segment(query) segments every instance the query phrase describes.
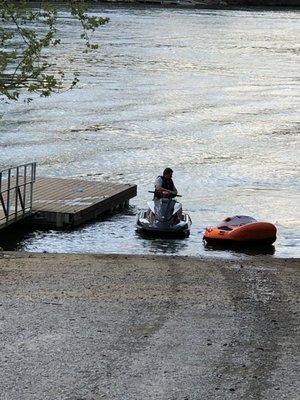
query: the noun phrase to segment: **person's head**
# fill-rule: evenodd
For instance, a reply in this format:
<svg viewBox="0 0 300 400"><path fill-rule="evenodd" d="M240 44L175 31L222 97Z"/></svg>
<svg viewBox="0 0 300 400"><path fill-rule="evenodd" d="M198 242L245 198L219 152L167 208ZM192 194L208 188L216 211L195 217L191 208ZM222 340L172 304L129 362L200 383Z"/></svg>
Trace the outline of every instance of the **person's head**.
<svg viewBox="0 0 300 400"><path fill-rule="evenodd" d="M164 172L163 170L163 175L164 177L169 179L172 178L173 171L172 169L168 167L169 168L165 168Z"/></svg>

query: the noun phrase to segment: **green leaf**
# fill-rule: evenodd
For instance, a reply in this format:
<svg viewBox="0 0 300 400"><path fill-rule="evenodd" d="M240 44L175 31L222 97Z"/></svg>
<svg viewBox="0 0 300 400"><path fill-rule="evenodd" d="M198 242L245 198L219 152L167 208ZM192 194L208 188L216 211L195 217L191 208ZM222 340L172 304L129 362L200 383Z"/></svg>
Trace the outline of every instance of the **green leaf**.
<svg viewBox="0 0 300 400"><path fill-rule="evenodd" d="M70 82L66 71L55 72L55 55L53 51L63 45L57 27L57 21L58 11L54 4L39 2L39 8L26 0L15 2L4 0L0 0L0 17L1 21L0 34L0 99L18 100L21 93L29 93L36 92L43 96L48 96L52 93L61 91L63 86L72 89L78 82L78 73L74 73L74 77ZM81 29L78 37L85 42L84 53L98 50L99 44L90 42L89 33L109 22L107 18L89 16L86 11L87 5L78 0L68 0L69 13L80 23ZM28 97L28 101L32 101L32 97ZM54 49L49 53L48 48Z"/></svg>

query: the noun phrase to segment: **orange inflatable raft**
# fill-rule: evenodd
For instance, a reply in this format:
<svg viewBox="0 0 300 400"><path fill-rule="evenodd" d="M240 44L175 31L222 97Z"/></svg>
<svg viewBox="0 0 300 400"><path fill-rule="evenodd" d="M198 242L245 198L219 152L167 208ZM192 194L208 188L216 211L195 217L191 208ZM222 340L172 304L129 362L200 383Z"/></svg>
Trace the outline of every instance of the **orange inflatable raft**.
<svg viewBox="0 0 300 400"><path fill-rule="evenodd" d="M222 243L227 244L256 244L269 245L275 242L277 229L272 223L264 222L260 222L249 216L235 216L226 218L223 222L216 227L209 227L205 229L203 239L209 244L218 244Z"/></svg>

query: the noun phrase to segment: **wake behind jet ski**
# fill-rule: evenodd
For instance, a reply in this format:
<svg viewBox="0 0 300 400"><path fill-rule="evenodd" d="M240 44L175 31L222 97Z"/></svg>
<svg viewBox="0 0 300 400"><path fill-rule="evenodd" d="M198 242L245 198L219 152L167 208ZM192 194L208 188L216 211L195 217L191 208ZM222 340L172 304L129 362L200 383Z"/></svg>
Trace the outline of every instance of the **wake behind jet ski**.
<svg viewBox="0 0 300 400"><path fill-rule="evenodd" d="M167 197L155 198L150 202L147 203L149 208L146 210L141 210L138 215L136 226L136 230L141 233L156 235L170 235L175 236L188 237L190 233L190 228L192 222L190 216L182 211L182 204L174 200L175 194L173 198ZM149 193L155 193L154 191Z"/></svg>

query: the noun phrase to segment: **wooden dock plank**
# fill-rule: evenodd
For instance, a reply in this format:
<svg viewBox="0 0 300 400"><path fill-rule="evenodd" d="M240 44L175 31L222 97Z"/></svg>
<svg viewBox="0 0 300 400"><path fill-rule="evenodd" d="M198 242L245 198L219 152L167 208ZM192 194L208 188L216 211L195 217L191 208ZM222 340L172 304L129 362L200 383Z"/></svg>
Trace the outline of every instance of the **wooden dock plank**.
<svg viewBox="0 0 300 400"><path fill-rule="evenodd" d="M49 211L66 212L78 212L96 203L123 191L133 185L104 185L94 182L90 185L82 184L82 181L68 181L63 179L59 180L49 180L47 178L47 185L45 185L44 179L40 181L40 178L35 184L33 203L33 210L43 211L41 210Z"/></svg>

